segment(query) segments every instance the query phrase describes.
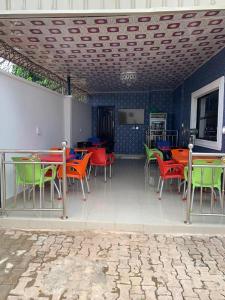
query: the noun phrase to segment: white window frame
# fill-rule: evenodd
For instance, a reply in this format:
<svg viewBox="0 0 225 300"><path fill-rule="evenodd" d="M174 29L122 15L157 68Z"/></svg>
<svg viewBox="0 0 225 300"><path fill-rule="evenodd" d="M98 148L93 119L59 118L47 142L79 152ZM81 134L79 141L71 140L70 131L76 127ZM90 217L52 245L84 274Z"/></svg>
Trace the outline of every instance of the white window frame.
<svg viewBox="0 0 225 300"><path fill-rule="evenodd" d="M211 141L200 139L195 138L195 145L208 148L215 150L221 150L222 146L222 134L223 120L224 98L224 75L216 80L205 86L196 91L191 94L191 109L190 124L190 128L196 128L197 122L197 104L198 98L199 98L205 95L218 89L219 89L218 110L217 131L217 140L215 141Z"/></svg>

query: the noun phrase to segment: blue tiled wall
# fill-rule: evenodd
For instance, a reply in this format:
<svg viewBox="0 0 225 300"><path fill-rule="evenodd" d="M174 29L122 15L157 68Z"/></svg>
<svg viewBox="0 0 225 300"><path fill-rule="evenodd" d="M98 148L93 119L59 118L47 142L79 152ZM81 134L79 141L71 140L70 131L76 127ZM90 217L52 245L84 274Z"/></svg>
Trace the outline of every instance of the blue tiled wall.
<svg viewBox="0 0 225 300"><path fill-rule="evenodd" d="M180 145L187 145L187 135L182 135L183 131L180 125L183 123L185 129L189 129L190 119L191 97L191 93L195 91L222 76L225 75L225 49L224 49L200 68L188 78L177 88L173 92L169 91L157 91L133 93L128 93L96 94L91 96L90 100L92 104L92 115L93 135L96 135L97 131L97 106L115 106L115 151L118 153L139 154L143 153L143 144L145 140L145 132L149 123L149 114L151 110L162 112L167 112L168 116L167 129L178 129L179 133ZM145 108L145 121L144 125L140 125L140 130L132 130L132 125L119 125L118 120L118 108ZM223 139L222 151L225 152L225 139ZM207 151L210 149L205 148L201 148L200 151ZM224 126L225 124L225 113L224 115Z"/></svg>
<svg viewBox="0 0 225 300"><path fill-rule="evenodd" d="M93 135L97 135L97 106L115 106L115 153L134 154L142 154L144 150L143 149L143 144L145 141L145 132L149 124L149 114L151 110L162 112L166 112L168 115L168 120L167 125L168 129L173 129L173 122L174 118L172 100L172 92L168 91L151 91L153 92L128 93L97 94L91 96L90 100L92 104L92 121ZM133 130L131 125L119 125L118 118L118 109L122 108L141 108L145 109L145 118L144 125L140 125L138 130Z"/></svg>
<svg viewBox="0 0 225 300"><path fill-rule="evenodd" d="M200 68L193 74L187 79L183 83L183 84L176 89L173 94L175 119L175 127L180 129L181 134L181 124L183 123L185 128L190 128L190 120L191 98L191 94L195 91L215 80L220 77L225 75L225 48ZM206 148L198 147L198 150L204 151L208 151L212 152L212 150ZM225 152L225 138L223 137L222 151ZM225 125L225 113L224 116L224 120L223 124Z"/></svg>

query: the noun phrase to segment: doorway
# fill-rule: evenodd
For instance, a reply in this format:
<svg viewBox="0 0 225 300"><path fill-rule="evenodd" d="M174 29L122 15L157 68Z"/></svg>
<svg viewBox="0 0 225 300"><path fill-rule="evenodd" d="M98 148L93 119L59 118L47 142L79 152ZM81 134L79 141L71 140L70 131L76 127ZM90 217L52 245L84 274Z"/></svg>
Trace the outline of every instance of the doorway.
<svg viewBox="0 0 225 300"><path fill-rule="evenodd" d="M98 107L97 116L97 133L98 137L105 141L106 141L106 148L108 152L112 152L114 151L114 147L115 139L114 141L115 135L115 107L113 106L100 106Z"/></svg>

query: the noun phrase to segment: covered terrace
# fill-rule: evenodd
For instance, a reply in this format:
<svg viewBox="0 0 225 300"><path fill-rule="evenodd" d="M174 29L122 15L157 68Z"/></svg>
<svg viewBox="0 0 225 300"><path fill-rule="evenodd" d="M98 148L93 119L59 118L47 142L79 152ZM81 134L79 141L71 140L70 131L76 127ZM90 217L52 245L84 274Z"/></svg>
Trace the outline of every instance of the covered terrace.
<svg viewBox="0 0 225 300"><path fill-rule="evenodd" d="M220 161L225 149L224 128L225 124L224 111L225 39L225 8L204 8L155 10L103 13L53 12L44 14L24 13L17 14L8 12L0 14L0 57L5 59L57 84L57 90L53 91L0 70L1 95L0 100L0 149L15 149L14 157L19 155L16 150L20 149L37 151L60 148L63 140L67 140L67 147L84 154L91 143L98 144L108 152L114 153L115 160L112 166L112 179L107 168L107 181L104 180L104 168L98 168L96 175L92 170L89 178L90 192L83 202L79 181L67 178L66 213L68 220L58 221L61 212L51 211L51 208L63 209L63 198L56 189L52 196L50 185L46 184L43 204L48 211L26 211L22 208L39 207L39 188L36 189L36 198L31 192L24 194L19 186L16 205L21 211L2 211L3 215L0 221L1 225L22 223L29 227L52 226L70 228L94 228L171 231L197 231L224 230L224 216L193 216L193 226L185 226L187 203L177 191L177 181L168 182L164 185L162 199L158 199L157 188L159 173L158 165L154 160L147 169L145 163L146 156L144 144L151 148L157 147L158 136L167 143L165 147L187 149L191 133L195 135L194 152L218 153ZM15 196L16 172L11 165L6 165L4 173L7 181L2 181L6 188L2 196L2 207L15 208ZM210 210L212 203L211 193L203 190L204 205ZM214 206L214 213L219 214L221 204L216 195ZM197 211L201 192L197 190L194 205ZM11 160L12 154L6 152L6 160ZM55 180L58 189L59 185L57 172ZM164 160L168 158L164 152Z"/></svg>

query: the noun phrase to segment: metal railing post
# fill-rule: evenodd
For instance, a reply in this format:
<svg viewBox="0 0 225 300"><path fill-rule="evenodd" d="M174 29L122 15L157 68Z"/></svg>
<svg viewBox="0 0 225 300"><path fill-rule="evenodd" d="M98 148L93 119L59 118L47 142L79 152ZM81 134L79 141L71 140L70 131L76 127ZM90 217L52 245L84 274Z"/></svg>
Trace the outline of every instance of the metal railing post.
<svg viewBox="0 0 225 300"><path fill-rule="evenodd" d="M0 206L1 206L0 210L2 214L3 212L3 166L2 168L3 164L3 153L1 153L0 162L0 178L1 182L0 180L1 185L0 187L1 193Z"/></svg>
<svg viewBox="0 0 225 300"><path fill-rule="evenodd" d="M63 185L63 219L68 218L67 213L67 195L66 197L67 190L67 186L66 169L66 149L67 143L65 140L63 143L62 141L63 157L63 179L62 177Z"/></svg>
<svg viewBox="0 0 225 300"><path fill-rule="evenodd" d="M192 154L193 144L189 144L188 147L189 147L189 151L188 168L188 177L187 194L186 212L186 218L185 223L190 224L190 212L191 200L191 196L192 178Z"/></svg>
<svg viewBox="0 0 225 300"><path fill-rule="evenodd" d="M2 213L5 213L6 201L6 186L5 169L5 163L4 165L5 157L5 153L2 153L1 156L1 209Z"/></svg>

